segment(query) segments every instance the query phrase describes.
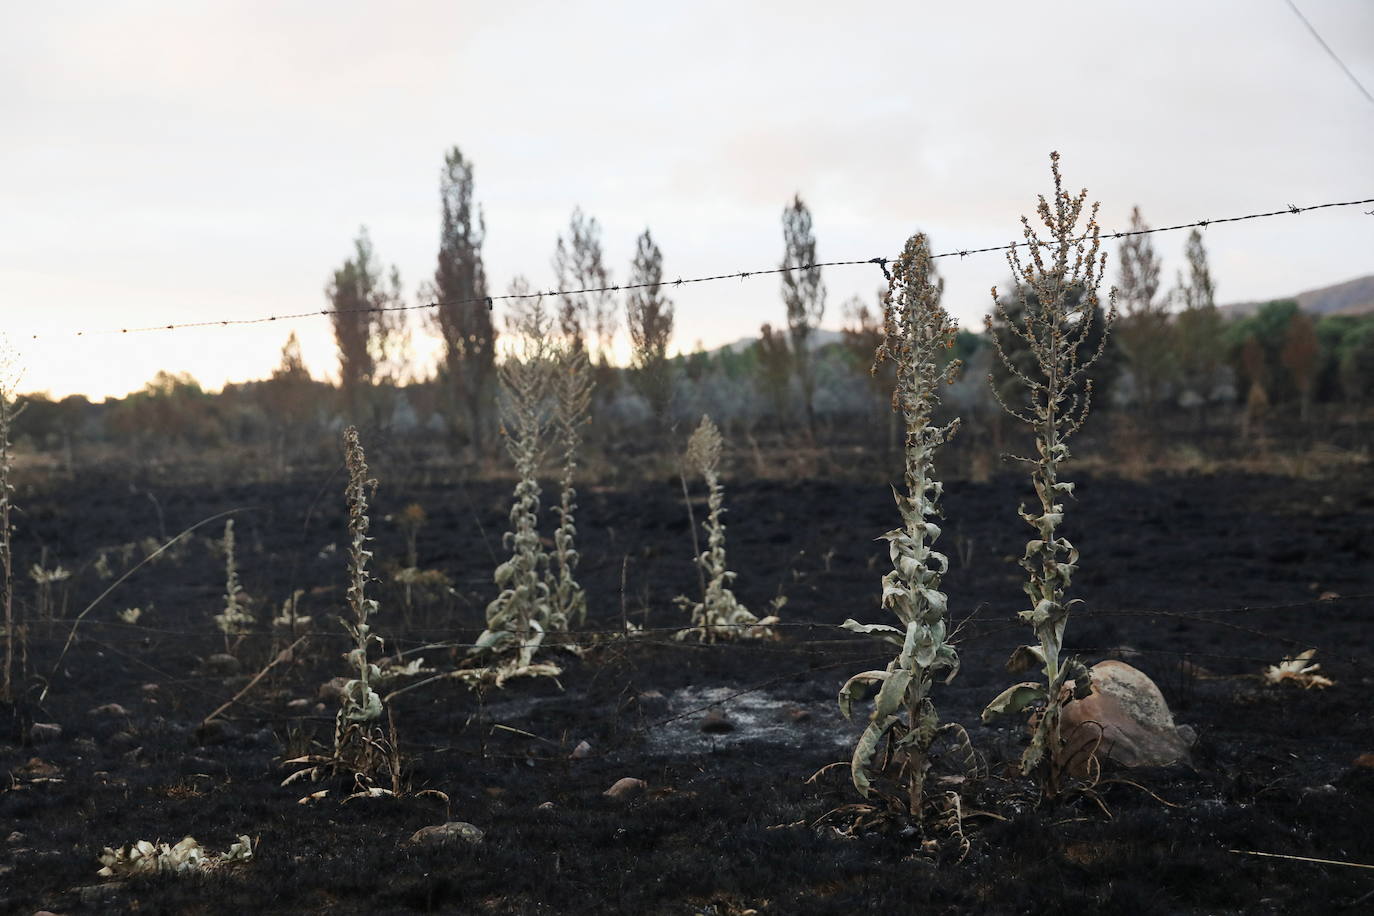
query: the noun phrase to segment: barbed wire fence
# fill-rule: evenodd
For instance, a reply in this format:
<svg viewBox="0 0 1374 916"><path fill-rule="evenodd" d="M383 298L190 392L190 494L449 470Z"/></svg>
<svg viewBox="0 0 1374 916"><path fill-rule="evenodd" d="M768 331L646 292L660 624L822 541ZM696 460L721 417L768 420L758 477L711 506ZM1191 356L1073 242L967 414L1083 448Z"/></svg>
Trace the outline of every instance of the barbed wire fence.
<svg viewBox="0 0 1374 916"><path fill-rule="evenodd" d="M736 280L833 267L876 266L886 275L890 257L875 257L722 273L640 284L619 284L564 290L560 289L344 310L323 309L242 319L217 319L67 333L81 337L251 325L351 313L409 312L453 305L482 304L491 309L498 302L593 294ZM777 641L725 641L711 643L674 639L685 627L607 628L577 631L566 641L581 649L639 646L698 652L740 651L797 655L841 647L865 648L872 645L872 638L853 633L838 624L814 621L790 621L774 625L788 637ZM1309 647L1308 641L1216 619L1217 615L1269 613L1374 601L1374 593L1269 605L1222 607L1183 612L1145 609L1080 612L1085 620L1133 616L1180 620L1242 632L1254 638L1296 647ZM163 679L164 683L216 701L225 699L221 676L195 673L177 677L107 639L85 635L83 640ZM1374 204L1374 197L1304 206L1290 204L1280 209L1137 230L1100 233L1100 239L1111 240L1290 215L1319 210ZM1141 656L1193 657L1267 665L1290 657L1295 648L1281 650L1289 654L1257 655L1205 651L1192 648L1169 649L1075 645L1069 651L1088 653L1134 653ZM463 639L416 640L426 629L406 627L409 638L393 639L391 657L402 658L425 652L460 652L477 646L475 641ZM210 628L192 629L165 628L90 619L81 624L123 633L185 638L216 635ZM1024 629L1024 624L1003 621L997 625L974 627L966 623L960 643L986 652L1009 651L1016 646L985 645L992 637ZM802 674L853 664L875 656L847 653L842 658L746 686L709 705L716 706ZM1023 241L985 247L945 251L932 256L939 259L962 258L1029 247L1031 242ZM232 704L265 720L310 718L285 715L237 696ZM710 706L680 712L636 730L639 734L702 712ZM1329 658L1357 665L1361 660L1329 647L1314 646ZM400 689L397 695L453 676L449 671L429 681L415 682ZM310 633L310 639L325 642L346 640L343 633ZM27 637L35 645L64 639L33 633ZM32 334L31 339L60 336ZM450 636L458 628L443 629ZM53 620L54 624L77 621Z"/></svg>
<svg viewBox="0 0 1374 916"><path fill-rule="evenodd" d="M28 334L30 340L61 336L90 337L179 330L197 328L248 326L334 315L406 312L452 306L483 304L492 309L497 302L611 293L643 289L656 289L730 280L744 280L757 277L825 268L867 265L876 266L887 276L887 266L894 258L877 256L869 258L828 261L809 264L747 270L636 284L615 284L593 287L512 293L460 299L434 299L415 304L365 307L350 309L322 309L249 318L227 318L97 330L77 330L58 335ZM1219 218L1202 219L1160 227L1099 233L1099 239L1118 240L1132 237L1291 215L1297 215L1312 211L1374 204L1372 198L1300 206L1289 204L1280 209ZM934 259L961 258L997 252L1007 252L1032 245L1028 240L978 248L951 250L932 255ZM1087 240L1091 236L1085 235L1073 241ZM1043 247L1056 243L1040 242Z"/></svg>
<svg viewBox="0 0 1374 916"><path fill-rule="evenodd" d="M872 654L873 637L824 621L784 621L772 626L783 635L779 639L706 642L675 638L692 631L690 627L674 626L627 628L623 625L576 630L559 638L580 653L628 651L635 648L696 652L738 652L808 658L808 666L730 689L727 695L633 728L636 737L782 683L833 669L887 660L889 656ZM1122 658L1165 657L1189 677L1224 680L1259 676L1262 667L1292 660L1305 647L1321 651L1323 659L1360 667L1367 661L1331 646L1312 645L1312 641L1215 619L1220 615L1308 612L1324 607L1347 613L1354 605L1374 603L1374 593L1330 596L1274 604L1238 605L1179 611L1153 609L1082 611L1075 615L1085 620L1136 617L1158 618L1224 628L1286 647L1267 654L1213 651L1194 647L1156 648L1115 644L1093 645L1072 643L1065 652ZM159 678L159 687L193 693L207 702L223 701L249 715L249 721L333 721L329 714L270 709L243 695L228 696L223 675L197 672L178 674L165 671L108 638L83 636L98 651L112 654ZM995 637L1026 629L1018 620L978 618L981 605L956 626L959 648L995 655L1013 652L1021 643L988 643ZM457 653L478 647L475 637L428 640L412 637L441 629L409 626L403 628L412 638L389 637L385 661L438 652ZM210 628L172 628L89 619L79 622L85 627L103 627L125 637L132 635L216 639L221 635ZM421 669L423 676L390 690L387 702L423 688L460 681L461 671L456 667L441 671L437 667ZM1194 666L1189 673L1182 669L1194 659L1240 663L1255 670L1242 674L1214 675ZM349 642L347 634L330 631L308 634L308 640L324 644ZM104 677L101 687L107 694L144 685L141 679L122 685ZM27 639L36 646L60 642L66 637L33 633ZM720 629L748 629L756 624L724 624ZM77 620L57 618L49 624L76 624ZM623 747L623 741L597 756L613 753ZM463 633L463 628L450 627L442 631ZM862 651L837 653L846 648Z"/></svg>

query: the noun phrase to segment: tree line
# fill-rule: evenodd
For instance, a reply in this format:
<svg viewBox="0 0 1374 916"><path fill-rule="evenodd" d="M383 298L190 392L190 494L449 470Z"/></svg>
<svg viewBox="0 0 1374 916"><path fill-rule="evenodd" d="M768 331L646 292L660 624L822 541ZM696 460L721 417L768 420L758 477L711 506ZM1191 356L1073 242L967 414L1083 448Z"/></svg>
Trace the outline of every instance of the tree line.
<svg viewBox="0 0 1374 916"><path fill-rule="evenodd" d="M427 377L416 377L400 274L380 260L364 227L325 285L338 357L338 385L311 378L293 334L283 348L281 363L267 380L227 385L220 395L208 395L191 377L159 373L142 391L98 406L77 395L57 402L35 394L15 432L39 448L68 451L81 442L111 441L150 451L178 442L193 447L262 442L284 457L352 422L400 437L422 436L471 455L491 454L496 440L500 328L488 297L494 295L482 256L486 221L474 194L474 166L456 146L446 153L439 177L439 237L434 273L416 289L425 329L443 342L438 365ZM762 323L757 340L745 347L670 356L675 306L665 289L662 252L647 227L637 239L622 291L554 296L555 334L590 360L597 380L591 439L613 443L632 430L662 434L707 412L727 425L814 442L840 422L863 416L878 429L896 430L885 404L892 384L871 361L883 336L881 296L844 302L840 334L820 330L828 307L812 215L799 194L782 209L781 321ZM1155 417L1164 413L1233 411L1245 429L1271 412L1291 409L1300 422L1309 420L1316 404L1367 407L1374 384L1374 314L1312 317L1290 300L1269 301L1247 316L1228 318L1220 311L1201 233L1194 229L1183 248L1186 265L1167 289L1151 234L1128 235L1117 252L1115 299L1104 307L1118 310L1115 332L1105 343L1090 331L1081 345L1105 350L1093 373L1097 406ZM1013 367L1024 358L1004 318L1015 320L1028 292L1011 283L1005 289L982 334L962 330L951 353L969 368L951 399L967 413L989 405L1010 384L1007 370L990 355L1000 344ZM597 220L578 208L556 241L551 262L559 290L616 286ZM613 347L622 325L629 343L629 363L617 366ZM506 327L516 326L529 300L513 300ZM505 289L512 294L529 294L528 281L516 276ZM1135 207L1130 229L1141 234L1150 227Z"/></svg>

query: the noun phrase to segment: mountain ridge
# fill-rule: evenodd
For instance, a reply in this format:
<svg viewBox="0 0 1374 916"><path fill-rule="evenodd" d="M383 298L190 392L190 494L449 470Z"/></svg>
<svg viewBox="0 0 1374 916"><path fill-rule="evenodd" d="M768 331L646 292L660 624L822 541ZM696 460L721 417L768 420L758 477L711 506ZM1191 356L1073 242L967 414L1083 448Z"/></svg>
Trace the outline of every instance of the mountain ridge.
<svg viewBox="0 0 1374 916"><path fill-rule="evenodd" d="M1274 298L1295 300L1302 311L1319 316L1342 315L1360 315L1374 313L1374 274L1303 292L1294 295ZM1254 314L1264 303L1269 300L1235 303L1219 306L1220 310L1227 318L1244 317Z"/></svg>

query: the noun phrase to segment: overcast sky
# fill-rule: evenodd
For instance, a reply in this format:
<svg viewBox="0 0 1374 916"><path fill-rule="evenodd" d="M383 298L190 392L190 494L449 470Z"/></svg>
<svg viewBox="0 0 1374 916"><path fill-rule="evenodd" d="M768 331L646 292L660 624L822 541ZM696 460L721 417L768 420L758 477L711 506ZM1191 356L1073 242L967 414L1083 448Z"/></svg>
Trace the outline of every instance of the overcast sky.
<svg viewBox="0 0 1374 916"><path fill-rule="evenodd" d="M1374 110L1281 0L1096 0L1092 2L690 3L487 2L0 2L0 293L5 331L25 370L20 389L108 396L139 388L159 369L189 372L209 388L268 374L293 328L316 375L334 375L337 363L325 317L257 327L75 337L73 332L192 320L243 318L326 307L323 286L365 224L382 261L398 265L409 302L432 272L438 232L438 174L445 150L456 144L475 165L476 193L487 218L486 266L495 292L522 273L538 288L552 285L551 250L577 204L602 223L609 267L624 280L638 232L651 228L671 277L773 267L781 260L781 209L799 191L812 210L822 260L894 256L915 229L928 232L937 251L1006 243L1049 183L1047 153L1059 149L1067 182L1101 200L1104 228L1123 228L1135 203L1153 225L1374 196ZM1364 206L1209 228L1205 237L1221 301L1271 298L1374 273L1374 219ZM676 289L678 349L729 342L783 317L776 276ZM1362 83L1374 91L1374 4L1366 0L1296 0ZM1007 266L998 254L941 261L947 305L965 325L976 326ZM839 327L843 300L858 293L871 300L882 279L877 267L828 269L826 326ZM1186 232L1154 236L1170 279L1180 264Z"/></svg>

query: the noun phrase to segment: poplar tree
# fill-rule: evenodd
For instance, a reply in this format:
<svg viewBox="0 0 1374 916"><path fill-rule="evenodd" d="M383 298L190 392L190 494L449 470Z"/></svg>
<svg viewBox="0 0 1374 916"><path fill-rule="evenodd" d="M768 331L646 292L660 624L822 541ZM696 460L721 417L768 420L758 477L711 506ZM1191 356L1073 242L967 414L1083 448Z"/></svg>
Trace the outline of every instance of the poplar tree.
<svg viewBox="0 0 1374 916"><path fill-rule="evenodd" d="M331 316L338 351L340 379L346 410L352 422L378 418L365 415L379 407L373 394L373 386L378 381L379 365L385 363L403 329L403 313L395 310L401 299L399 272L393 266L386 276L377 260L367 231L363 226L354 242L354 255L335 271L325 290L331 306Z"/></svg>
<svg viewBox="0 0 1374 916"><path fill-rule="evenodd" d="M437 302L432 323L445 343L439 375L449 396L447 406L454 421L462 410L468 439L480 451L486 446L495 391L496 368L495 357L496 329L493 321L481 248L485 239L484 217L473 201L473 167L456 145L446 155L440 178L441 223L440 242L433 284L425 290L425 298Z"/></svg>
<svg viewBox="0 0 1374 916"><path fill-rule="evenodd" d="M810 211L797 194L793 202L783 210L784 256L781 266L782 290L792 347L792 360L800 386L807 429L811 439L815 436L814 394L816 383L813 357L810 347L811 336L824 316L826 290L822 282L820 269L813 266L816 262L816 246Z"/></svg>
<svg viewBox="0 0 1374 916"><path fill-rule="evenodd" d="M1209 400L1217 385L1224 358L1222 329L1223 319L1215 305L1215 291L1201 234L1195 229L1189 234L1184 253L1188 263L1188 276L1179 271L1173 297L1183 305L1175 320L1175 350L1182 378L1204 404Z"/></svg>
<svg viewBox="0 0 1374 916"><path fill-rule="evenodd" d="M1173 342L1167 299L1159 296L1161 263L1149 235L1140 234L1127 237L1121 244L1118 291L1123 313L1118 328L1120 345L1130 362L1141 406L1149 413L1162 397L1173 368ZM1148 229L1138 206L1132 209L1130 228L1132 232L1145 233Z"/></svg>
<svg viewBox="0 0 1374 916"><path fill-rule="evenodd" d="M557 240L553 263L559 290L603 288L610 286L610 274L604 263L600 226L595 218L587 216L577 207L571 217L567 234ZM611 346L618 325L615 302L611 291L560 296L558 308L559 326L568 343L575 349L591 351L590 342L594 341L599 362L608 365Z"/></svg>
<svg viewBox="0 0 1374 916"><path fill-rule="evenodd" d="M662 291L662 253L647 229L639 236L628 282L633 288L628 291L626 304L627 324L632 347L633 383L648 402L658 424L665 425L672 396L672 368L668 360L667 351L674 324L674 304Z"/></svg>

